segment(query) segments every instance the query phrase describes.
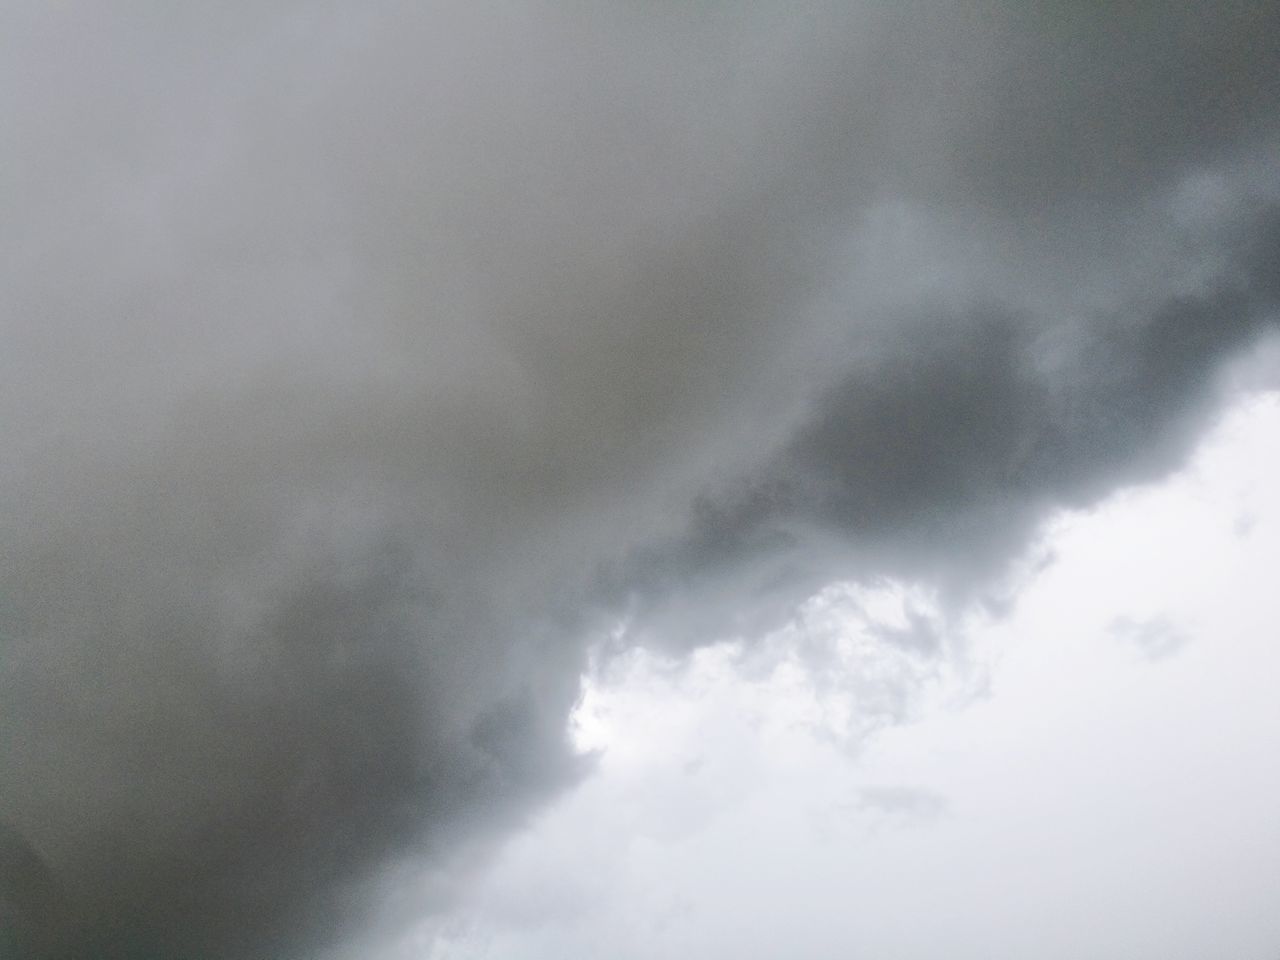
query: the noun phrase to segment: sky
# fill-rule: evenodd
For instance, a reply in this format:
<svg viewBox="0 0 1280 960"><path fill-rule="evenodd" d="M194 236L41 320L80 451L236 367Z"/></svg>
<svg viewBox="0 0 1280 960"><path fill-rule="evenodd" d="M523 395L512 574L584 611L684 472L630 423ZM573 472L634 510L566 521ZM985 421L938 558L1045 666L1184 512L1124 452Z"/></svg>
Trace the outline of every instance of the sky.
<svg viewBox="0 0 1280 960"><path fill-rule="evenodd" d="M0 284L0 951L41 960L529 956L1012 956L1051 949L1108 957L1274 956L1280 935L1261 904L1276 886L1277 716L1265 699L1276 613L1265 580L1275 558L1276 393L1280 379L1280 11L1248 0L1122 5L1002 0L744 4L282 0L183 8L144 0L83 4L0 0Z"/></svg>
<svg viewBox="0 0 1280 960"><path fill-rule="evenodd" d="M882 629L938 615L926 591L899 583L829 588L794 623L758 648L722 643L679 663L635 651L593 673L574 716L575 742L599 764L590 779L520 831L468 899L445 921L426 924L393 946L387 957L474 958L777 956L915 958L1272 956L1280 939L1274 893L1280 885L1280 830L1274 812L1280 781L1280 713L1275 704L1277 598L1271 584L1280 550L1280 392L1240 403L1201 445L1188 468L1160 483L1127 489L1086 510L1061 513L1049 522L1012 610L1000 617L974 617L952 627L964 652L939 668L914 647L885 646ZM797 649L797 640L821 647L831 658L818 673Z"/></svg>

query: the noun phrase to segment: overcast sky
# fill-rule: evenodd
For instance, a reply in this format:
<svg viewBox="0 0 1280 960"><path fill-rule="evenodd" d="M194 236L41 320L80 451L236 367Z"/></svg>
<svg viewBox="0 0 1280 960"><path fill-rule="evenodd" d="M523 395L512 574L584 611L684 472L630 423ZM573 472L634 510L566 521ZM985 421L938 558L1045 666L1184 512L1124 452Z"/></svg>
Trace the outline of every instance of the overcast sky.
<svg viewBox="0 0 1280 960"><path fill-rule="evenodd" d="M1275 675L1276 411L1280 358L1280 9L1254 0L1104 5L1056 2L547 3L271 2L195 5L0 1L0 437L0 949L36 960L361 957L964 956L1272 957L1280 944L1265 898L1277 885L1277 717L1264 688Z"/></svg>

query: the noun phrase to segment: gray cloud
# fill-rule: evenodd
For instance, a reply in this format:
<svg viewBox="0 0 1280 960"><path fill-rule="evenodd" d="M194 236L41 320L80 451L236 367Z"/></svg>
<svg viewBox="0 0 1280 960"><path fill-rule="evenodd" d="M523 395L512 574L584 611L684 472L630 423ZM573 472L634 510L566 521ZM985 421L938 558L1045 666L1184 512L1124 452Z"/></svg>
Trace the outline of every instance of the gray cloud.
<svg viewBox="0 0 1280 960"><path fill-rule="evenodd" d="M62 956L293 956L356 931L385 871L413 861L447 871L453 853L491 838L577 774L562 732L594 625L630 615L636 637L683 645L776 622L802 594L840 575L900 573L932 579L961 597L999 570L1047 511L1168 470L1213 408L1216 371L1276 323L1274 172L1277 14L1243 2L1124 14L1074 7L807 4L798 9L618 5L588 13L561 5L419 6L387 3L228 5L206 12L115 4L88 11L14 2L4 13L1 96L12 171L1 187L6 295L0 354L0 592L5 620L0 709L5 901ZM39 872L59 894L27 896Z"/></svg>
<svg viewBox="0 0 1280 960"><path fill-rule="evenodd" d="M1280 261L1279 216L1268 208L1241 229L1228 261L1203 289L1083 320L1066 329L1054 318L992 306L898 318L897 328L850 354L849 371L816 400L808 417L763 469L700 499L689 536L645 555L622 579L641 611L657 609L658 635L675 635L681 622L709 632L727 617L717 608L710 619L693 619L681 605L666 613L676 583L694 582L693 604L706 602L699 582L756 580L759 616L769 616L830 580L834 567L854 576L894 574L931 580L955 598L968 599L1003 566L1050 508L1089 504L1116 486L1153 479L1175 467L1218 407L1221 392L1214 380L1225 359L1247 350L1276 325L1275 265ZM749 611L730 589L725 605Z"/></svg>

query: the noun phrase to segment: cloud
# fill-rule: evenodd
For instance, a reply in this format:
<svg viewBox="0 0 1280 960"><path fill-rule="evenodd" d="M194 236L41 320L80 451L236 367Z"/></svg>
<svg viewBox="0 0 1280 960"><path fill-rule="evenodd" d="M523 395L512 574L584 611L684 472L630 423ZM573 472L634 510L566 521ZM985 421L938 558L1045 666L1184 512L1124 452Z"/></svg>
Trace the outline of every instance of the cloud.
<svg viewBox="0 0 1280 960"><path fill-rule="evenodd" d="M936 818L946 811L948 805L944 796L926 788L906 786L868 786L859 790L857 806L863 809L901 818L907 821L920 819L927 820Z"/></svg>
<svg viewBox="0 0 1280 960"><path fill-rule="evenodd" d="M23 837L6 825L0 823L0 948L5 956L35 955L48 948L44 938L52 920L55 927L62 899L62 893L46 862Z"/></svg>
<svg viewBox="0 0 1280 960"><path fill-rule="evenodd" d="M595 13L514 3L428 9L386 2L236 5L200 12L13 4L2 44L5 125L17 147L3 190L6 303L0 357L3 668L0 672L2 819L64 890L57 920L41 920L63 956L293 956L356 932L385 872L411 861L444 873L579 774L564 732L590 642L622 619L624 640L688 646L768 630L835 577L910 574L964 597L1000 570L1053 505L1084 502L1172 467L1213 408L1216 372L1276 322L1276 239L1273 15L1244 4L1196 4L1163 18L1080 10L809 4L791 10L619 5Z"/></svg>
<svg viewBox="0 0 1280 960"><path fill-rule="evenodd" d="M675 582L698 582L691 604L705 604L703 580L717 587L730 570L724 603L742 623L745 609L733 585L748 580L757 586L755 617L771 617L819 589L835 568L857 577L885 575L930 579L964 601L1001 569L1050 509L1091 503L1113 487L1153 479L1177 466L1219 406L1222 390L1214 381L1226 358L1243 353L1275 327L1278 304L1272 275L1280 254L1280 214L1265 208L1233 238L1231 259L1195 293L1165 294L1065 326L1056 317L995 307L901 318L854 352L842 379L817 397L791 436L762 468L702 496L684 539L654 549L621 579L660 620L653 635L678 636L681 622L706 632L717 628L682 609L665 614ZM718 607L714 617L733 623Z"/></svg>
<svg viewBox="0 0 1280 960"><path fill-rule="evenodd" d="M1188 642L1188 636L1176 626L1164 618L1142 619L1134 619L1130 617L1119 617L1110 624L1110 632L1119 639L1135 646L1142 655L1152 661L1161 660L1174 655Z"/></svg>

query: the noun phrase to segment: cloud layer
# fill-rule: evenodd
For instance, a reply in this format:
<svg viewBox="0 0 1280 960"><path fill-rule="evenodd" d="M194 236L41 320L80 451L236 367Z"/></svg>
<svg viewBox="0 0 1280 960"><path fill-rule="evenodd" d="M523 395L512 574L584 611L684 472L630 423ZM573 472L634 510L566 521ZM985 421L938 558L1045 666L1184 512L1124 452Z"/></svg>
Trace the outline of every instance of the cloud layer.
<svg viewBox="0 0 1280 960"><path fill-rule="evenodd" d="M1123 13L1062 4L816 4L744 11L725 5L418 5L234 4L203 13L110 4L86 11L17 2L5 9L3 107L13 166L3 190L6 304L0 343L0 588L3 905L23 951L68 957L290 957L358 930L383 872L411 861L442 869L577 775L563 732L589 642L622 619L628 639L680 647L764 629L837 575L906 573L932 580L960 602L996 574L1047 510L1170 468L1214 408L1224 365L1276 326L1280 224L1275 186L1278 15L1242 1Z"/></svg>

